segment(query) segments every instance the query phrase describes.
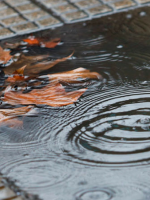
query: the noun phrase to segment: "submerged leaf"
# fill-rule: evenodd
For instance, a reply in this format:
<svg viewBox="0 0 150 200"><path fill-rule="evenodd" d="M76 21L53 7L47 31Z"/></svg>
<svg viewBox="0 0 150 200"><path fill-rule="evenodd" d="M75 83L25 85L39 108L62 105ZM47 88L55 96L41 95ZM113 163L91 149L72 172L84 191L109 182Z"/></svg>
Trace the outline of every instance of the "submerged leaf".
<svg viewBox="0 0 150 200"><path fill-rule="evenodd" d="M4 48L0 47L0 61L2 64L6 64L12 57L10 54L10 51L6 51L2 49Z"/></svg>
<svg viewBox="0 0 150 200"><path fill-rule="evenodd" d="M16 62L14 62L10 65L4 69L4 73L8 75L12 75L15 71L23 67L24 66L30 66L30 64L34 64L36 62L40 61L49 57L49 55L32 56L26 56L22 54Z"/></svg>
<svg viewBox="0 0 150 200"><path fill-rule="evenodd" d="M31 76L35 76L42 72L43 71L47 70L51 68L57 64L61 62L63 62L70 58L73 54L72 52L72 54L66 57L57 59L58 60L51 61L43 62L33 65L27 65L27 66L24 71L24 75Z"/></svg>

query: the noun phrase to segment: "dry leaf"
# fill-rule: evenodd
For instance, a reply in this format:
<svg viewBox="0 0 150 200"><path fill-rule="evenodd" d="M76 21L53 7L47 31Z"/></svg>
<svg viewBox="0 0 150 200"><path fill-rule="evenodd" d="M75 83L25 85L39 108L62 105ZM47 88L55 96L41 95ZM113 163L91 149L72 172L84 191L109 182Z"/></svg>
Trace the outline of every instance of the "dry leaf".
<svg viewBox="0 0 150 200"><path fill-rule="evenodd" d="M7 91L5 92L3 101L5 101L9 103L9 104L16 105L20 104L24 105L35 104L43 104L55 107L63 106L67 105L72 104L78 100L78 98L88 89L81 89L76 91L70 92L66 92L62 85L60 83L54 82L41 89L35 89L28 93L23 94L22 91L16 92L18 91Z"/></svg>
<svg viewBox="0 0 150 200"><path fill-rule="evenodd" d="M10 54L10 51L6 51L2 49L4 48L0 47L0 61L2 64L6 64L12 57Z"/></svg>

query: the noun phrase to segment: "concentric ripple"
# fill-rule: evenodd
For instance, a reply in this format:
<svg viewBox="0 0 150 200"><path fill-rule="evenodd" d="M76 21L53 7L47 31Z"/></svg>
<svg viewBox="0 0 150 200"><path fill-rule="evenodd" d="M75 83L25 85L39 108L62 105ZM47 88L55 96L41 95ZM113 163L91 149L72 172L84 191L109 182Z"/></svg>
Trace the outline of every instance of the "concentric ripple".
<svg viewBox="0 0 150 200"><path fill-rule="evenodd" d="M138 186L132 185L119 185L121 186L115 185L115 187L113 186L101 188L94 188L80 192L75 195L75 200L110 200L126 200L126 199L130 200L134 199L139 200L148 200L149 198L149 196L147 188L145 190L143 186L136 185Z"/></svg>
<svg viewBox="0 0 150 200"><path fill-rule="evenodd" d="M50 142L48 142L49 150L59 154L65 159L90 165L118 165L141 164L145 161L149 162L150 146L150 92L148 88L139 89L135 88L129 88L124 91L122 86L119 90L111 90L103 92L102 91L98 91L92 94L87 95L84 99L73 111L69 110L62 118L61 123L56 131L51 132L51 136L44 138Z"/></svg>

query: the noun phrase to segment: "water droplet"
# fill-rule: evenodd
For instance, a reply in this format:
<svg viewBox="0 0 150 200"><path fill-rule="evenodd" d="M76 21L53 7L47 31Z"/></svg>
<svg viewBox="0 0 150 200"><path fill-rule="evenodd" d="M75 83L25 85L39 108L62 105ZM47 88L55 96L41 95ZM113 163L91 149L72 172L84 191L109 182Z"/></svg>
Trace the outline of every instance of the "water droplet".
<svg viewBox="0 0 150 200"><path fill-rule="evenodd" d="M146 12L142 11L141 13L140 11L140 16L146 16Z"/></svg>
<svg viewBox="0 0 150 200"><path fill-rule="evenodd" d="M123 48L123 45L118 45L117 48Z"/></svg>
<svg viewBox="0 0 150 200"><path fill-rule="evenodd" d="M126 17L127 18L129 19L132 18L132 14L127 14Z"/></svg>

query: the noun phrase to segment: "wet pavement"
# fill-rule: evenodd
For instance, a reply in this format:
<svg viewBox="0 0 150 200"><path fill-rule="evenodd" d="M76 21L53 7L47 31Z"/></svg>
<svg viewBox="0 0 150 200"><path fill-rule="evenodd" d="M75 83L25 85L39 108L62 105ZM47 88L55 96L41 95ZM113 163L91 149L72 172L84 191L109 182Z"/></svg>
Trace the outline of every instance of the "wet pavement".
<svg viewBox="0 0 150 200"><path fill-rule="evenodd" d="M0 159L0 171L11 180L14 180L16 185L21 189L33 194L37 195L44 200L111 200L150 200L150 188L149 184L150 176L150 92L149 88L150 84L149 80L150 74L150 7L145 7L130 11L107 16L89 21L66 25L53 30L44 31L36 34L38 36L53 38L56 37L61 38L62 42L59 46L52 50L43 50L46 53L50 53L53 59L59 55L65 56L74 50L74 54L71 60L58 64L54 69L48 71L51 73L75 69L78 67L83 67L99 73L103 76L103 80L93 82L89 88L76 104L71 105L58 108L54 108L47 106L37 106L38 115L34 116L29 116L24 119L24 127L20 130L2 126L0 128L0 144L1 148ZM31 47L22 51L28 55L35 55L40 53L41 49ZM18 41L21 37L12 40Z"/></svg>
<svg viewBox="0 0 150 200"><path fill-rule="evenodd" d="M52 0L42 0L44 1L36 0L2 0L0 3L0 39L9 38L9 37L27 33L35 31L58 27L66 23L70 23L75 22L88 20L106 15L124 11L126 9L131 9L147 5L149 6L150 0L56 0L58 1Z"/></svg>

